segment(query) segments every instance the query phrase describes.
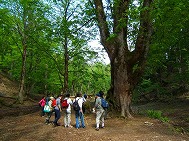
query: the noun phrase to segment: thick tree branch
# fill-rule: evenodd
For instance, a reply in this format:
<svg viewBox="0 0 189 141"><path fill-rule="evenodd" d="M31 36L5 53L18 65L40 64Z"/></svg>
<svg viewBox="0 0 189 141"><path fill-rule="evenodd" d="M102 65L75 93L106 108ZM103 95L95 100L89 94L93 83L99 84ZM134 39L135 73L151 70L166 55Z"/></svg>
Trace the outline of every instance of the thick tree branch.
<svg viewBox="0 0 189 141"><path fill-rule="evenodd" d="M134 64L138 61L136 60L142 60L140 59L143 55L146 58L147 55L146 55L149 49L149 44L151 36L152 28L150 18L150 9L152 1L153 0L144 0L143 5L143 10L141 12L140 19L140 23L139 32L135 46L135 49L133 57L130 61L133 65Z"/></svg>
<svg viewBox="0 0 189 141"><path fill-rule="evenodd" d="M106 22L106 17L103 6L102 0L94 0L95 7L96 11L97 20L98 22L98 26L100 31L101 41L102 45L104 46L106 50L109 55L113 53L111 53L112 51L108 48L107 44L107 40L110 35L110 34L107 21Z"/></svg>
<svg viewBox="0 0 189 141"><path fill-rule="evenodd" d="M121 1L116 1L118 2L114 4L113 11L114 26L113 29L114 32L117 36L118 41L119 39L119 43L123 43L120 46L126 51L128 52L127 38L128 28L127 30L128 18L128 12L127 14L129 7L129 0L121 0L123 1L119 0Z"/></svg>
<svg viewBox="0 0 189 141"><path fill-rule="evenodd" d="M133 76L132 80L133 82L137 82L139 80L137 80L143 73L144 68L147 56L148 51L149 49L151 36L152 34L152 28L150 16L150 11L152 0L144 0L143 7L143 9L140 16L140 25L139 32L136 43L135 47L135 51L133 53L131 60L129 61L131 68L135 65L137 64L137 68L133 71L132 77Z"/></svg>

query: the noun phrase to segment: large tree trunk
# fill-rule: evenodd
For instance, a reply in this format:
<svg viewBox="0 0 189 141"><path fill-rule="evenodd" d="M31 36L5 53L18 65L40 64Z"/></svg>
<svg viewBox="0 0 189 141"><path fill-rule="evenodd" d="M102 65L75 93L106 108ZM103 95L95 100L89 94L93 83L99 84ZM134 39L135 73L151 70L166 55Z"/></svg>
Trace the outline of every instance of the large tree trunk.
<svg viewBox="0 0 189 141"><path fill-rule="evenodd" d="M116 66L114 70L114 93L117 97L116 101L118 102L119 100L121 111L121 116L124 117L129 116L127 117L132 117L129 111L130 101L131 103L130 94L129 96L130 92L130 85L128 79L127 67L125 63L120 61L119 63L119 60L116 64L115 62Z"/></svg>
<svg viewBox="0 0 189 141"><path fill-rule="evenodd" d="M121 46L119 48L115 48L118 50L115 50L114 57L111 58L111 86L113 86L113 92L112 90L114 97L114 106L116 102L116 109L119 108L122 117L125 117L132 118L132 116L130 113L131 95L132 83L131 85L130 77L129 77L131 73L128 64L128 56L127 58L125 54L128 54L128 50Z"/></svg>
<svg viewBox="0 0 189 141"><path fill-rule="evenodd" d="M110 59L111 65L111 87L108 93L107 99L111 102L112 106L121 112L121 116L126 117L126 116L130 118L132 117L130 113L131 95L133 88L138 82L143 73L144 68L148 51L151 34L151 27L149 15L150 5L153 0L143 0L143 9L140 14L140 22L138 34L136 35L137 39L136 40L135 47L133 51L129 50L127 42L128 34L128 17L129 5L131 1L127 0L117 0L112 2L109 7L111 10L112 21L113 21L111 25L109 25L106 17L106 13L104 9L103 0L94 0L95 7L96 11L97 20L100 32L101 42L107 52ZM113 28L113 34L112 31Z"/></svg>

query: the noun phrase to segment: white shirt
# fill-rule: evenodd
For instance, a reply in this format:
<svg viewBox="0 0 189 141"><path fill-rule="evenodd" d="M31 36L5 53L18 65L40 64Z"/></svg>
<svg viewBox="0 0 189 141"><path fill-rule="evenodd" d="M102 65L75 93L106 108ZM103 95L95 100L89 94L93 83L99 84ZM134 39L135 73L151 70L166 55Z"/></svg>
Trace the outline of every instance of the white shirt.
<svg viewBox="0 0 189 141"><path fill-rule="evenodd" d="M67 112L71 113L71 105L73 104L71 98L66 98L68 97L64 98L67 99L67 103L69 104L67 110L66 108Z"/></svg>
<svg viewBox="0 0 189 141"><path fill-rule="evenodd" d="M78 97L76 99L75 98L73 102L75 102L75 100L78 100L78 104L80 108L81 109L82 109L83 99L84 98Z"/></svg>
<svg viewBox="0 0 189 141"><path fill-rule="evenodd" d="M83 103L86 102L86 99L83 97L82 96Z"/></svg>

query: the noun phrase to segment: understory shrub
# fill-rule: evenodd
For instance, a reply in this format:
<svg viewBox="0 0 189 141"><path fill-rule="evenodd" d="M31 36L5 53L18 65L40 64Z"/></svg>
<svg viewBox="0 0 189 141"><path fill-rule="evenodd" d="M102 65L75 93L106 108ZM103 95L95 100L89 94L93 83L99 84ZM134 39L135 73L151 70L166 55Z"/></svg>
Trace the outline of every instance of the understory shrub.
<svg viewBox="0 0 189 141"><path fill-rule="evenodd" d="M169 122L169 121L168 117L163 117L162 115L162 111L156 110L147 110L147 116L151 118L157 119L163 122Z"/></svg>

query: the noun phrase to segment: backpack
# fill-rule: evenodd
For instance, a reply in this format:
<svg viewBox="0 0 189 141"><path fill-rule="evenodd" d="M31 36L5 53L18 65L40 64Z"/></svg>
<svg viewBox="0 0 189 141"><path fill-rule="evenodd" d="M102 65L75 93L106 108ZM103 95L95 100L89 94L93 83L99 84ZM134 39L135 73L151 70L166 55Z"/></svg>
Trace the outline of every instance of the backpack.
<svg viewBox="0 0 189 141"><path fill-rule="evenodd" d="M53 108L56 107L56 99L54 99L53 101L52 99L52 104L51 105Z"/></svg>
<svg viewBox="0 0 189 141"><path fill-rule="evenodd" d="M104 108L108 108L109 106L108 102L103 98L101 98L101 106Z"/></svg>
<svg viewBox="0 0 189 141"><path fill-rule="evenodd" d="M79 111L80 109L78 102L79 98L77 101L76 98L73 104L73 108L75 111Z"/></svg>
<svg viewBox="0 0 189 141"><path fill-rule="evenodd" d="M67 99L64 99L61 104L62 108L68 108L69 104L68 105Z"/></svg>
<svg viewBox="0 0 189 141"><path fill-rule="evenodd" d="M43 110L45 113L49 113L51 110L48 104L48 102L46 102L46 103Z"/></svg>

